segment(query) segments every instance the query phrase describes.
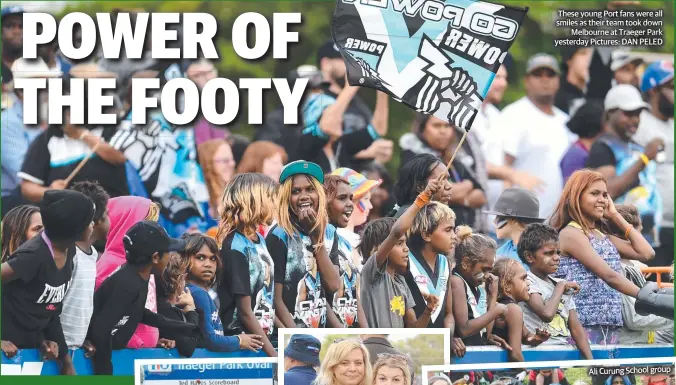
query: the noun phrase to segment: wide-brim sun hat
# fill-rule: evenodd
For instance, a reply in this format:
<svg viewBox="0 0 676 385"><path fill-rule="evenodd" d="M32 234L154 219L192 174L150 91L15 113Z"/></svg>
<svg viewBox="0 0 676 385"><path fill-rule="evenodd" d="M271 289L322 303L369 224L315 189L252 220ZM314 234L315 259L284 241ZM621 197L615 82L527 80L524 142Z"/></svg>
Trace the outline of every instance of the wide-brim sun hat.
<svg viewBox="0 0 676 385"><path fill-rule="evenodd" d="M324 184L324 175L323 171L320 166L315 163L302 160L298 160L288 164L283 168L279 179L279 183L282 184L288 179L296 175L308 175L312 177L317 180L320 184Z"/></svg>
<svg viewBox="0 0 676 385"><path fill-rule="evenodd" d="M541 221L545 221L545 218L540 218L539 213L539 201L536 195L532 192L528 190L520 188L510 188L503 191L492 210L483 210L485 214L507 217Z"/></svg>

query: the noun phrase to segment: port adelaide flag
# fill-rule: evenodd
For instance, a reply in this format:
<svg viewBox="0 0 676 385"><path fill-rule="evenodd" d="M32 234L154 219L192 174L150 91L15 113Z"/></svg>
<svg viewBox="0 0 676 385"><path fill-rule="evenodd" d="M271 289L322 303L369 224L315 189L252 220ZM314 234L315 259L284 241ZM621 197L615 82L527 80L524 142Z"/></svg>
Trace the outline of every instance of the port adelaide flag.
<svg viewBox="0 0 676 385"><path fill-rule="evenodd" d="M419 112L431 114L468 131L498 70L518 32L529 8L516 8L487 2L468 0L337 0L332 23L333 40L345 60L349 85L373 88L382 91Z"/></svg>

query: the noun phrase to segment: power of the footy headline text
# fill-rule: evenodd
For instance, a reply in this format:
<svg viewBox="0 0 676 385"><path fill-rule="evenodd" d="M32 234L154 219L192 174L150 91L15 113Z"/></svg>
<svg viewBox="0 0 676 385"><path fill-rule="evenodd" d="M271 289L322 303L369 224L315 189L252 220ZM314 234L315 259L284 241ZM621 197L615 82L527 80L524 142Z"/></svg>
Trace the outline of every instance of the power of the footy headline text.
<svg viewBox="0 0 676 385"><path fill-rule="evenodd" d="M140 59L144 54L145 47L149 47L152 59L178 62L188 59L219 59L214 40L218 32L218 24L214 16L206 13L135 13L135 24L128 13L97 13L94 18L80 12L68 13L58 23L52 15L46 13L28 12L23 14L23 59L36 59L39 46L57 40L61 54L70 59L80 61L91 57L99 46L104 59L118 59L123 56L129 59ZM274 87L284 107L284 124L298 124L298 107L307 86L307 79L298 79L291 86L286 78L242 78L237 82L221 77L208 81L201 90L185 76L183 68L161 85L160 78L132 78L131 83L131 119L133 124L145 124L149 110L160 108L165 119L171 124L180 125L191 123L199 113L212 124L223 125L232 122L240 112L240 89L248 90L248 124L261 124L263 120L263 92ZM118 124L118 114L104 112L115 103L111 92L129 84L117 84L117 78L91 76L87 78L51 78L23 77L14 75L14 88L23 90L24 124L37 124L39 119L50 124L62 124L64 107L69 108L71 123L76 124ZM247 60L259 60L272 49L273 59L287 59L289 43L299 43L299 32L290 30L292 25L301 23L301 13L275 13L270 21L262 14L250 12L238 16L232 27L232 43L234 51L240 58ZM39 92L46 92L49 98L48 116L38 118ZM81 43L76 48L74 40L75 31L81 29ZM246 39L249 27L256 32L250 46ZM187 102L177 106L177 95ZM216 96L219 92L225 95L218 104ZM151 38L152 44L146 44L146 37ZM177 30L179 22L182 34ZM159 92L161 97L152 96Z"/></svg>

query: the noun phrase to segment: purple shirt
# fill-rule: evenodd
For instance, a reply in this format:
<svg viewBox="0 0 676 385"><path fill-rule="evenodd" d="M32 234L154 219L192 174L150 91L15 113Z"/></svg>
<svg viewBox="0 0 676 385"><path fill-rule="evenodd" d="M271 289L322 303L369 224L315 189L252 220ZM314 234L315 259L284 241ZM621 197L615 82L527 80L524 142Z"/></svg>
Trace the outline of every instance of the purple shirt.
<svg viewBox="0 0 676 385"><path fill-rule="evenodd" d="M560 163L560 167L562 172L563 179L565 184L569 177L576 171L585 168L585 163L589 155L589 152L579 140L570 147L563 157Z"/></svg>
<svg viewBox="0 0 676 385"><path fill-rule="evenodd" d="M221 128L210 123L203 117L198 118L198 119L194 129L195 135L195 145L198 146L202 143L209 140L214 139L226 139L230 134L229 130L225 127Z"/></svg>

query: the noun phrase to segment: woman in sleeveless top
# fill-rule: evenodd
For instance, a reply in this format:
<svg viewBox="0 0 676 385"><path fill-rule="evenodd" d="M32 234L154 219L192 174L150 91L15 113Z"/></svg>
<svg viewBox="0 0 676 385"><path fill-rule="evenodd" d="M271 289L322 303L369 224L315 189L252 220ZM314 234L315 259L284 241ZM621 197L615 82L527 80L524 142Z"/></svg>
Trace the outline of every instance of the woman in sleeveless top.
<svg viewBox="0 0 676 385"><path fill-rule="evenodd" d="M619 344L619 333L623 323L621 307L621 293L636 298L640 289L625 277L621 270L620 256L630 259L648 261L654 257L654 250L641 234L618 213L608 193L607 182L601 173L589 170L579 170L572 174L565 186L555 212L551 219L551 225L560 232L561 261L555 277L577 282L581 291L574 297L580 321L584 327L592 344ZM625 239L606 234L607 225L608 221L625 231Z"/></svg>

